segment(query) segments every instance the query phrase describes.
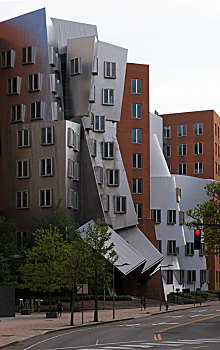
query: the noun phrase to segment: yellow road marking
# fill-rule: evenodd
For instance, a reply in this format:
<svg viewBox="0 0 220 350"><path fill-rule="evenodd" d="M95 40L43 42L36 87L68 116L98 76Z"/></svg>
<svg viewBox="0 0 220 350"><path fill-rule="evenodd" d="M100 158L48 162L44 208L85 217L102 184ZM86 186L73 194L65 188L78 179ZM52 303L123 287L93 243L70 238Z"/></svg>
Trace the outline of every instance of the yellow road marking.
<svg viewBox="0 0 220 350"><path fill-rule="evenodd" d="M156 334L154 334L154 340L162 340L162 338L160 334L158 333Z"/></svg>

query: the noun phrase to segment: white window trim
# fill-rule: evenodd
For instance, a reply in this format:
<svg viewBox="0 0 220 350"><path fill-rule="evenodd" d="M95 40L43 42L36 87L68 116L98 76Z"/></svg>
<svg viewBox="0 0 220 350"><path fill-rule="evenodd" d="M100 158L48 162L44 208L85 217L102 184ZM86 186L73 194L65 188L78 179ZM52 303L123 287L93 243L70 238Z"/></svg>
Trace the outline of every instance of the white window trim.
<svg viewBox="0 0 220 350"><path fill-rule="evenodd" d="M118 169L107 169L107 185L110 187L115 187L120 185L120 170ZM112 177L113 179L112 184L110 180L111 174L112 171ZM116 177L117 179L116 173L118 173L118 184L116 181Z"/></svg>
<svg viewBox="0 0 220 350"><path fill-rule="evenodd" d="M24 122L26 107L24 104L19 104L15 105L12 105L11 110L11 122L13 123ZM19 105L21 109L21 117L22 118L18 119L18 109ZM13 121L12 117L13 113L12 111L14 109L15 118Z"/></svg>
<svg viewBox="0 0 220 350"><path fill-rule="evenodd" d="M115 196L114 199L114 213L119 214L125 214L126 212L126 205L127 205L126 201L126 197L124 196ZM117 208L117 200L119 197L119 208ZM124 211L123 209L123 202L124 200L125 207Z"/></svg>
<svg viewBox="0 0 220 350"><path fill-rule="evenodd" d="M198 136L203 135L203 123L194 123L193 126L193 132L194 136ZM202 125L202 133L199 133L199 125ZM195 124L196 126L196 133L195 130Z"/></svg>
<svg viewBox="0 0 220 350"><path fill-rule="evenodd" d="M132 94L138 94L138 95L142 94L142 79L138 78L132 78L131 86L132 84L131 89ZM138 92L138 81L141 81L141 92ZM135 91L132 90L133 86L133 81L135 81Z"/></svg>
<svg viewBox="0 0 220 350"><path fill-rule="evenodd" d="M39 192L39 207L44 208L52 207L53 199L53 190L51 189L41 189ZM46 191L50 191L50 202L48 205L46 202ZM42 190L44 193L44 202L42 206L41 204L41 194Z"/></svg>
<svg viewBox="0 0 220 350"><path fill-rule="evenodd" d="M114 157L115 147L114 142L103 142L103 159L114 159ZM110 152L111 154L110 150L110 147L111 143L113 146L113 153L111 156ZM107 155L105 155L105 147L106 143L108 146Z"/></svg>
<svg viewBox="0 0 220 350"><path fill-rule="evenodd" d="M142 219L143 217L143 203L134 203L134 205L136 213L138 219ZM140 207L141 214L139 217L139 209Z"/></svg>
<svg viewBox="0 0 220 350"><path fill-rule="evenodd" d="M187 144L178 144L178 156L186 156L187 154ZM185 155L184 152L184 148L185 150Z"/></svg>
<svg viewBox="0 0 220 350"><path fill-rule="evenodd" d="M143 179L141 178L133 178L132 181L132 193L135 194L142 194L143 192ZM141 188L138 187L140 186Z"/></svg>
<svg viewBox="0 0 220 350"><path fill-rule="evenodd" d="M110 88L103 88L102 104L105 105L113 106L114 104L114 89ZM113 91L113 102L110 102L110 91ZM108 98L106 103L105 99L105 91L109 92L108 93Z"/></svg>
<svg viewBox="0 0 220 350"><path fill-rule="evenodd" d="M132 119L142 119L142 103L132 103ZM139 116L138 110L138 106L141 106L141 112ZM133 115L133 106L135 106L134 109L135 113Z"/></svg>
<svg viewBox="0 0 220 350"><path fill-rule="evenodd" d="M21 88L21 77L17 76L18 77L8 78L7 81L7 95L16 95L20 94ZM13 91L13 80L16 79L16 91ZM10 91L9 88L9 80L10 82Z"/></svg>
<svg viewBox="0 0 220 350"><path fill-rule="evenodd" d="M168 225L172 225L176 224L176 210L167 210L167 223Z"/></svg>
<svg viewBox="0 0 220 350"><path fill-rule="evenodd" d="M19 209L25 209L29 208L29 191L27 190L20 190L22 191L17 191L16 194L16 208ZM19 208L17 204L18 200L18 193L21 193L21 202L22 202L20 207ZM24 203L23 194L26 193L27 197L27 206L24 206L24 205L23 201Z"/></svg>
<svg viewBox="0 0 220 350"><path fill-rule="evenodd" d="M12 48L11 50L3 51L1 53L1 68L13 68L15 63L15 52ZM7 56L9 52L10 56L10 64L7 64ZM3 61L3 55L5 55L6 56L4 60L6 61L4 63Z"/></svg>
<svg viewBox="0 0 220 350"><path fill-rule="evenodd" d="M203 174L203 162L194 162L194 174L198 174L197 175L199 174ZM201 164L201 168L200 166Z"/></svg>
<svg viewBox="0 0 220 350"><path fill-rule="evenodd" d="M178 174L181 175L187 175L187 163L178 163ZM184 171L184 165L185 167L185 174ZM180 170L181 167L181 172Z"/></svg>
<svg viewBox="0 0 220 350"><path fill-rule="evenodd" d="M196 142L198 143L194 143L194 155L198 155L203 154L203 142ZM201 148L202 148L201 152L199 152L199 147L200 149L199 145L201 144ZM195 152L195 148L197 148L197 152Z"/></svg>
<svg viewBox="0 0 220 350"><path fill-rule="evenodd" d="M156 224L160 224L161 222L161 209L151 209L151 218L154 222ZM154 219L155 217L155 221Z"/></svg>
<svg viewBox="0 0 220 350"><path fill-rule="evenodd" d="M29 64L33 64L35 63L36 55L36 47L34 46L28 46L30 47L26 47L22 48L22 64L25 65ZM31 48L31 61L28 60L28 49ZM23 53L25 49L25 60L24 58Z"/></svg>
<svg viewBox="0 0 220 350"><path fill-rule="evenodd" d="M18 129L17 138L17 146L20 148L26 147L30 147L30 129L20 129L19 131ZM28 144L24 144L24 136L26 130L28 134ZM23 144L19 145L19 135L20 131L22 134L22 143Z"/></svg>
<svg viewBox="0 0 220 350"><path fill-rule="evenodd" d="M93 131L98 132L105 132L105 116L103 115L96 115L94 116L93 127ZM103 120L104 127L102 130L102 121ZM96 127L96 121L98 121L98 127Z"/></svg>
<svg viewBox="0 0 220 350"><path fill-rule="evenodd" d="M30 120L35 120L44 119L45 106L45 102L43 101L38 101L36 102L32 102L30 105ZM40 104L40 116L38 117L36 116L37 112L37 104ZM31 113L32 105L34 105L34 113L35 117L32 117Z"/></svg>
<svg viewBox="0 0 220 350"><path fill-rule="evenodd" d="M41 130L41 144L42 146L53 145L54 143L54 126L50 126L46 127L42 127ZM45 129L46 131L46 140L47 141L43 142L42 135L42 130ZM51 142L47 142L48 136L48 129L51 128Z"/></svg>
<svg viewBox="0 0 220 350"><path fill-rule="evenodd" d="M142 128L132 128L132 143L135 144L142 144L143 142L143 137ZM141 141L138 140L138 131L141 130ZM135 132L135 139L133 142L133 129Z"/></svg>
<svg viewBox="0 0 220 350"><path fill-rule="evenodd" d="M28 77L28 92L31 92L40 91L42 87L42 80L43 74L38 72L39 73L29 74ZM34 81L36 75L37 77L37 83L38 81L37 87L34 87Z"/></svg>
<svg viewBox="0 0 220 350"><path fill-rule="evenodd" d="M54 175L53 170L53 158L51 157L47 157L49 158L41 158L40 161L40 176L43 177L47 177L52 176ZM47 173L47 163L50 159L51 165L51 172L49 173ZM44 174L42 174L42 161L44 161Z"/></svg>
<svg viewBox="0 0 220 350"><path fill-rule="evenodd" d="M177 136L179 137L183 137L187 136L187 125L185 124L181 124L183 125L177 125ZM179 130L179 126L180 128L180 136L178 131ZM185 135L184 132L184 126L185 128Z"/></svg>
<svg viewBox="0 0 220 350"><path fill-rule="evenodd" d="M108 61L104 62L104 78L112 79L116 79L116 62L106 62ZM108 72L107 66L109 65L110 70L109 68L110 73L109 75L107 74ZM113 71L113 66L115 66L115 68Z"/></svg>
<svg viewBox="0 0 220 350"><path fill-rule="evenodd" d="M24 160L18 160L17 163L17 178L21 179L24 178L29 178L30 176L30 160L26 160L28 159ZM19 170L18 172L19 167L18 165L20 161L22 165L22 174L23 175L19 176ZM24 162L27 162L27 173L26 177L23 173L24 173Z"/></svg>
<svg viewBox="0 0 220 350"><path fill-rule="evenodd" d="M78 75L82 73L82 58L80 57L76 57L70 60L70 72L71 76L73 76ZM77 63L78 69L75 68L77 68L76 65L76 61Z"/></svg>
<svg viewBox="0 0 220 350"><path fill-rule="evenodd" d="M143 167L143 157L142 153L133 153L132 156L132 168L135 169L142 169ZM140 159L141 167L138 166L138 165ZM133 161L134 159L134 163Z"/></svg>
<svg viewBox="0 0 220 350"><path fill-rule="evenodd" d="M164 126L163 131L163 137L166 138L170 138L171 136L171 126Z"/></svg>

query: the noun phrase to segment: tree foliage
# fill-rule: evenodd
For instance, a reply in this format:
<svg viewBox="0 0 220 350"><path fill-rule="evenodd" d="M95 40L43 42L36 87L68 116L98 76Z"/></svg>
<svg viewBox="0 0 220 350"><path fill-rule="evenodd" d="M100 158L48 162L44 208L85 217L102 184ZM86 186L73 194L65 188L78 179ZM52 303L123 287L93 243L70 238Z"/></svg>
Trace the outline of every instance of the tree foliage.
<svg viewBox="0 0 220 350"><path fill-rule="evenodd" d="M193 227L197 228L198 227L202 228L203 232L203 237L207 247L206 252L212 254L220 254L220 183L216 182L211 182L204 187L207 195L210 199L209 200L197 205L194 209L187 210L187 214L192 220L186 224L189 227Z"/></svg>

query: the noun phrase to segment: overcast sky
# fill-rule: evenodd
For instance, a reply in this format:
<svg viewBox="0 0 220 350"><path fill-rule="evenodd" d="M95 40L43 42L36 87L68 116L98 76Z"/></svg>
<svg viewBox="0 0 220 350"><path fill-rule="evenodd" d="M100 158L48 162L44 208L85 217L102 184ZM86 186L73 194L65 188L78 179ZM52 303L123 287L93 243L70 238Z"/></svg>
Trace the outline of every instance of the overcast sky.
<svg viewBox="0 0 220 350"><path fill-rule="evenodd" d="M46 7L50 16L74 21L96 24L98 28L99 39L128 49L128 62L150 64L150 109L153 113L155 109L160 113L168 113L210 109L214 109L220 116L220 0L91 0L34 0L17 1L7 0L0 0L0 21L2 21L39 8Z"/></svg>

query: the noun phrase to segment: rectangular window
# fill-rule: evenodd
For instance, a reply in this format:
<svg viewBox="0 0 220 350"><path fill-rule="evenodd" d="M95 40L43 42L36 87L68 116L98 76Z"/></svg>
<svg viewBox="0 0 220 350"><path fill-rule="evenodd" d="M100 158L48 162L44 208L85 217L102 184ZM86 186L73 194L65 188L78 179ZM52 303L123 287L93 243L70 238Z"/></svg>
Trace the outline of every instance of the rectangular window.
<svg viewBox="0 0 220 350"><path fill-rule="evenodd" d="M103 194L102 193L101 197L103 208L105 212L108 212L109 210L109 195Z"/></svg>
<svg viewBox="0 0 220 350"><path fill-rule="evenodd" d="M135 194L142 194L143 188L143 182L142 178L136 178L132 179L132 193Z"/></svg>
<svg viewBox="0 0 220 350"><path fill-rule="evenodd" d="M73 148L75 147L75 137L74 133L75 134L73 129L72 128L68 128L67 144L68 147Z"/></svg>
<svg viewBox="0 0 220 350"><path fill-rule="evenodd" d="M102 104L105 105L114 105L114 89L109 89L105 88L107 89L103 89L103 100Z"/></svg>
<svg viewBox="0 0 220 350"><path fill-rule="evenodd" d="M157 248L160 253L162 253L162 240L157 240Z"/></svg>
<svg viewBox="0 0 220 350"><path fill-rule="evenodd" d="M140 220L143 216L143 204L141 203L135 203L134 205L138 220L139 218Z"/></svg>
<svg viewBox="0 0 220 350"><path fill-rule="evenodd" d="M29 147L30 145L30 130L28 129L20 129L22 130L18 130L18 144L17 142L18 147Z"/></svg>
<svg viewBox="0 0 220 350"><path fill-rule="evenodd" d="M196 270L187 270L187 282L188 284L192 284L192 283L196 282Z"/></svg>
<svg viewBox="0 0 220 350"><path fill-rule="evenodd" d="M28 238L28 232L26 231L20 231L16 233L16 236L17 244L19 248L23 248L27 242Z"/></svg>
<svg viewBox="0 0 220 350"><path fill-rule="evenodd" d="M177 186L176 191L176 198L177 202L180 202L182 197L182 192L181 188L178 188Z"/></svg>
<svg viewBox="0 0 220 350"><path fill-rule="evenodd" d="M142 92L142 80L140 79L132 79L132 93L135 94L141 94Z"/></svg>
<svg viewBox="0 0 220 350"><path fill-rule="evenodd" d="M116 63L114 62L104 62L104 77L107 78L116 78Z"/></svg>
<svg viewBox="0 0 220 350"><path fill-rule="evenodd" d="M18 191L16 194L16 208L19 209L24 209L29 207L28 192L28 190L24 190L26 191Z"/></svg>
<svg viewBox="0 0 220 350"><path fill-rule="evenodd" d="M31 103L30 108L30 116L31 120L42 119L44 118L44 111L45 103L42 101L37 101L39 102L35 102Z"/></svg>
<svg viewBox="0 0 220 350"><path fill-rule="evenodd" d="M176 210L167 210L167 224L176 224Z"/></svg>
<svg viewBox="0 0 220 350"><path fill-rule="evenodd" d="M151 209L151 218L154 222L156 224L160 224L161 222L161 209Z"/></svg>
<svg viewBox="0 0 220 350"><path fill-rule="evenodd" d="M186 243L185 248L185 255L188 256L193 256L194 254L194 243Z"/></svg>
<svg viewBox="0 0 220 350"><path fill-rule="evenodd" d="M200 285L203 286L201 285L207 282L207 276L206 278L207 275L206 270L200 270ZM216 281L217 283L217 280Z"/></svg>
<svg viewBox="0 0 220 350"><path fill-rule="evenodd" d="M217 155L217 144L215 142L215 155Z"/></svg>
<svg viewBox="0 0 220 350"><path fill-rule="evenodd" d="M29 176L29 160L23 160L21 161L17 161L17 177L20 178L28 178Z"/></svg>
<svg viewBox="0 0 220 350"><path fill-rule="evenodd" d="M171 145L167 145L165 146L164 147L164 156L166 157L170 157L171 155Z"/></svg>
<svg viewBox="0 0 220 350"><path fill-rule="evenodd" d="M139 104L135 103L133 104L132 105L132 118L137 119L141 119L142 117L142 104L138 103Z"/></svg>
<svg viewBox="0 0 220 350"><path fill-rule="evenodd" d="M217 125L215 123L215 136L217 136Z"/></svg>
<svg viewBox="0 0 220 350"><path fill-rule="evenodd" d="M171 136L171 126L164 126L163 131L163 137L166 138L170 138Z"/></svg>
<svg viewBox="0 0 220 350"><path fill-rule="evenodd" d="M107 169L107 185L110 186L119 186L119 169Z"/></svg>
<svg viewBox="0 0 220 350"><path fill-rule="evenodd" d="M186 156L187 154L187 145L185 144L178 144L178 156Z"/></svg>
<svg viewBox="0 0 220 350"><path fill-rule="evenodd" d="M10 78L7 80L7 94L9 95L13 95L20 94L21 86L21 77L17 76L18 77Z"/></svg>
<svg viewBox="0 0 220 350"><path fill-rule="evenodd" d="M93 129L94 131L103 132L105 131L105 116L101 115L95 115L94 118L94 125Z"/></svg>
<svg viewBox="0 0 220 350"><path fill-rule="evenodd" d="M142 169L142 154L132 154L132 168L137 169Z"/></svg>
<svg viewBox="0 0 220 350"><path fill-rule="evenodd" d="M178 133L177 131L178 137L186 136L186 132L187 128L185 124L183 125L178 125L177 129Z"/></svg>
<svg viewBox="0 0 220 350"><path fill-rule="evenodd" d="M88 146L91 157L96 157L97 153L97 141L95 139L91 138L92 139L88 139Z"/></svg>
<svg viewBox="0 0 220 350"><path fill-rule="evenodd" d="M202 174L203 172L203 162L195 162L194 165L194 174Z"/></svg>
<svg viewBox="0 0 220 350"><path fill-rule="evenodd" d="M26 47L22 49L22 64L28 64L35 63L36 53L36 47L32 46L28 46L30 47Z"/></svg>
<svg viewBox="0 0 220 350"><path fill-rule="evenodd" d="M17 105L13 105L11 109L11 118L12 122L24 122L25 115L25 111L26 107L24 104L21 104Z"/></svg>
<svg viewBox="0 0 220 350"><path fill-rule="evenodd" d="M203 123L195 123L193 127L194 129L194 135L202 135L203 133Z"/></svg>
<svg viewBox="0 0 220 350"><path fill-rule="evenodd" d="M74 135L74 140L75 138L74 145L75 143L74 151L78 151L77 152L80 150L80 136L78 132L75 132Z"/></svg>
<svg viewBox="0 0 220 350"><path fill-rule="evenodd" d="M99 166L95 166L94 169L95 174L97 183L100 185L104 184L103 183L103 167Z"/></svg>
<svg viewBox="0 0 220 350"><path fill-rule="evenodd" d="M71 189L68 189L67 200L67 206L68 208L72 208L74 210L79 210L79 196L78 192L75 191Z"/></svg>
<svg viewBox="0 0 220 350"><path fill-rule="evenodd" d="M218 167L217 166L217 162L215 162L215 173L217 174Z"/></svg>
<svg viewBox="0 0 220 350"><path fill-rule="evenodd" d="M184 284L185 282L185 270L179 270L179 284Z"/></svg>
<svg viewBox="0 0 220 350"><path fill-rule="evenodd" d="M176 255L177 253L176 240L168 240L167 243L167 254L170 255Z"/></svg>
<svg viewBox="0 0 220 350"><path fill-rule="evenodd" d="M79 181L79 163L74 161L75 160L69 159L68 159L67 176L69 178L74 180L75 181Z"/></svg>
<svg viewBox="0 0 220 350"><path fill-rule="evenodd" d="M114 212L120 214L126 213L126 197L122 196L115 196L114 199Z"/></svg>
<svg viewBox="0 0 220 350"><path fill-rule="evenodd" d="M98 75L98 57L96 56L95 55L93 59L93 63L92 74L94 75Z"/></svg>
<svg viewBox="0 0 220 350"><path fill-rule="evenodd" d="M52 205L52 189L47 189L43 190L40 190L40 207L51 207Z"/></svg>
<svg viewBox="0 0 220 350"><path fill-rule="evenodd" d="M203 152L203 143L201 142L199 143L194 143L194 155L202 154Z"/></svg>
<svg viewBox="0 0 220 350"><path fill-rule="evenodd" d="M173 271L171 270L167 270L167 284L173 284Z"/></svg>
<svg viewBox="0 0 220 350"><path fill-rule="evenodd" d="M183 211L179 211L179 225L184 225L185 223L185 212Z"/></svg>
<svg viewBox="0 0 220 350"><path fill-rule="evenodd" d="M14 67L15 59L15 51L13 50L7 50L9 51L5 51L1 53L1 68L5 68Z"/></svg>
<svg viewBox="0 0 220 350"><path fill-rule="evenodd" d="M52 127L43 127L45 128L41 128L41 145L49 145L54 144L54 128Z"/></svg>
<svg viewBox="0 0 220 350"><path fill-rule="evenodd" d="M37 74L32 74L28 76L28 91L31 92L37 91L41 90L42 82L42 73L35 73Z"/></svg>
<svg viewBox="0 0 220 350"><path fill-rule="evenodd" d="M142 129L140 128L132 128L132 143L142 144Z"/></svg>
<svg viewBox="0 0 220 350"><path fill-rule="evenodd" d="M46 159L41 159L40 162L40 176L52 176L53 174L53 165L52 158L44 158Z"/></svg>
<svg viewBox="0 0 220 350"><path fill-rule="evenodd" d="M71 60L71 75L77 75L82 73L82 62L81 57L78 57Z"/></svg>
<svg viewBox="0 0 220 350"><path fill-rule="evenodd" d="M187 173L187 164L185 163L182 163L178 164L178 174L181 175L186 175Z"/></svg>
<svg viewBox="0 0 220 350"><path fill-rule="evenodd" d="M103 145L103 158L106 159L113 159L114 157L114 143L112 142L104 142Z"/></svg>

